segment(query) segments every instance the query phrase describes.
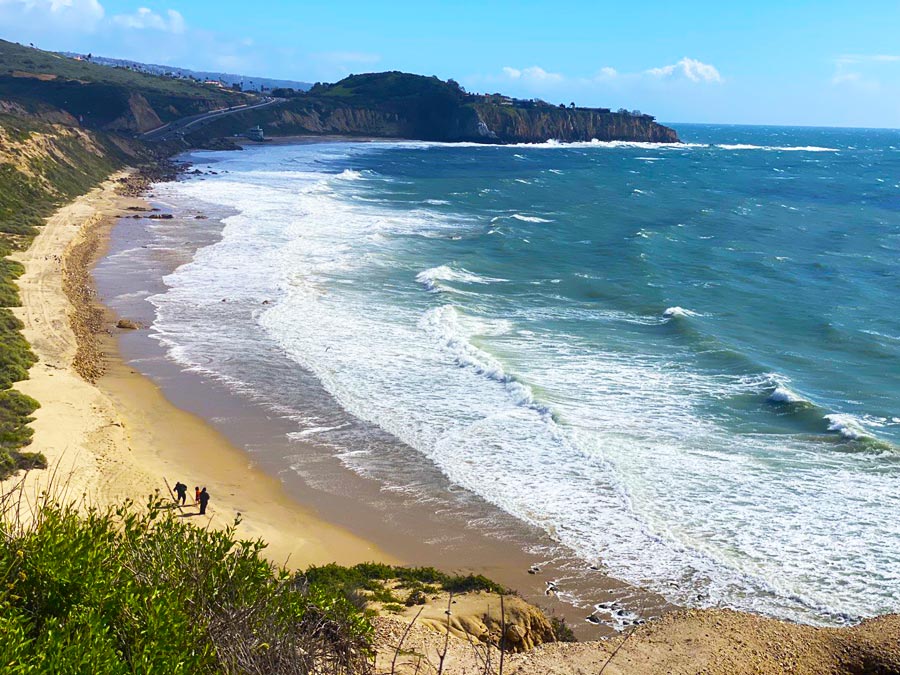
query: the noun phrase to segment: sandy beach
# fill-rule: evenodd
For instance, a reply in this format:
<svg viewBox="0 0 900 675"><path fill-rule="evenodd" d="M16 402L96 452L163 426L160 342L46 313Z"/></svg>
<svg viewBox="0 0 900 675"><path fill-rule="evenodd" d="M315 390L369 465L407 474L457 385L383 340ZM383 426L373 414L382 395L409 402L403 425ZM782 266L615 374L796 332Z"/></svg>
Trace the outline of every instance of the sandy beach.
<svg viewBox="0 0 900 675"><path fill-rule="evenodd" d="M114 222L129 209L150 209L146 201L119 195L123 172L52 216L29 250L16 256L27 268L20 285L23 306L17 312L39 361L19 388L43 404L35 415L33 450L45 453L52 469L5 482L3 490L20 483L28 504L49 486L56 496L102 507L130 498L139 503L157 490L164 496L175 480L207 486L213 496L208 516L200 517L190 501L181 514L199 524L223 528L240 515L239 535L267 540L270 560L294 568L334 561L347 564L368 560L429 564L484 573L506 585L520 589L527 600L540 599L545 577L526 575L527 564L541 558L514 545L468 529L441 515L389 505L390 511L360 507L375 501L380 491L373 481L358 480L346 489L357 493L355 501L311 488L297 477L282 482L275 467L253 462L241 443L251 437L248 413L224 391L190 373L155 371L152 379L136 371L120 353L120 337L141 334L116 330L117 316L97 301L90 268L105 251ZM596 672L610 661L606 672L653 673L785 673L896 672L897 617L884 617L848 629L818 629L725 610L680 610L604 642L547 645L508 658L508 671L522 674ZM398 672L429 672L444 647L442 609L435 604L409 632L401 617L379 617L376 622L377 665L386 673L401 639L409 656L400 659ZM446 672L480 672L482 661L467 641L452 639ZM551 597L539 603L568 618L581 638L598 637L584 626L582 611ZM473 599L477 607L456 606L454 621L476 621L496 601ZM591 583L604 592L630 592L615 580L598 573ZM219 411L218 424L208 423L209 410ZM551 564L545 571L552 574L564 573ZM322 471L338 471L322 463Z"/></svg>
<svg viewBox="0 0 900 675"><path fill-rule="evenodd" d="M25 325L23 332L39 358L28 379L16 387L40 401L42 407L34 414L34 440L28 450L44 453L51 468L5 482L4 490L20 480L26 501L33 501L47 488L63 499L80 501L103 508L129 498L140 504L158 490L165 499L168 486L178 481L207 487L213 498L207 516L201 518L191 499L181 513L203 524L222 528L240 515L239 535L266 540L270 559L294 568L335 561L348 564L369 560L395 560L371 543L321 519L289 497L279 481L251 465L244 454L198 418L171 405L155 385L117 359L112 336L108 332L100 345L85 344L93 331L115 320L90 303L69 301L92 298L89 266L102 251L115 218L129 206L143 208L144 202L117 193L124 171L55 213L28 250L15 256L27 269L19 281L22 305L16 312ZM78 373L89 375L103 375L93 384Z"/></svg>
<svg viewBox="0 0 900 675"><path fill-rule="evenodd" d="M164 357L156 341L147 339L147 331L117 329L118 315L104 305L95 290L92 268L105 254L117 221L129 228L148 221L127 217L152 210L146 199L124 195L123 183L136 175L127 169L52 214L29 249L15 255L27 272L18 280L22 305L15 310L38 361L17 388L41 402L33 421L34 436L28 450L45 454L50 468L17 475L0 484L0 490L20 489L26 514L45 492L61 500L105 509L129 499L142 506L153 493L168 501L176 481L187 483L190 498L195 486L206 486L212 496L207 517L201 517L191 498L180 514L203 526L225 527L240 516L239 537L264 539L270 561L296 569L331 562L350 564L371 560L438 567L451 571L486 575L569 620L583 638L598 637L611 629L583 624L583 610L555 597L545 597L545 579L570 574L564 568L570 561L547 561L547 551L554 543L542 535L529 534L532 550L524 550L519 524L510 519L498 529L473 528L465 516L453 518L445 509L422 509L419 503L382 489L380 482L355 475L319 447L307 446L317 475L285 472L282 459L287 428L261 408L239 398L217 383L183 370ZM591 579L574 582L588 585L592 592L632 595L635 590L601 573L591 572ZM153 376L142 375L121 353L124 338L139 346L141 366ZM247 448L261 445L272 452L250 455ZM528 575L529 566L544 565L544 575ZM318 489L315 478L331 483L329 489Z"/></svg>
<svg viewBox="0 0 900 675"><path fill-rule="evenodd" d="M106 254L117 221L124 237L133 237L137 226L153 207L146 199L121 194L122 181L134 174L126 170L54 213L28 250L16 255L27 271L19 280L22 306L16 310L39 361L17 387L42 403L34 416L34 439L29 449L46 455L50 469L8 479L1 487L20 485L28 503L35 503L44 489L64 500L105 508L129 499L141 505L155 492L165 499L177 480L187 484L190 499L181 514L199 524L225 528L240 514L239 536L266 540L268 559L293 569L331 562L350 564L371 560L437 567L454 572L484 574L570 622L583 640L611 633L610 627L583 623L584 610L561 597L545 595L545 580L564 578L571 591L640 601L656 614L666 602L595 570L585 575L582 562L554 558L554 541L506 516L486 528L471 526L472 512L455 515L442 508L428 509L344 468L327 450L308 442L302 446L313 467L302 475L284 470L283 455L296 451L296 443L285 440L291 427L251 401L238 397L224 386L173 364L146 331L117 329L118 316L95 291L93 268ZM201 518L192 499L194 486L206 486L212 497L207 516ZM145 326L152 317L127 315ZM527 573L534 564L543 567L539 576ZM248 455L248 449L262 446L267 452Z"/></svg>

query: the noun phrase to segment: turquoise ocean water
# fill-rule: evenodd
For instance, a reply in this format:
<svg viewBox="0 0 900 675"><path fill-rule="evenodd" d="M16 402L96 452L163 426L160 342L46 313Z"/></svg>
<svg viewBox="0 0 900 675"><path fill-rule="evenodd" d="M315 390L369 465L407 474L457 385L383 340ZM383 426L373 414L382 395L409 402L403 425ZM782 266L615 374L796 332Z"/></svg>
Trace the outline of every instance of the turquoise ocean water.
<svg viewBox="0 0 900 675"><path fill-rule="evenodd" d="M296 412L297 438L315 438L360 472L389 456L389 439L407 444L456 484L544 531L586 560L602 559L615 576L653 588L676 602L737 607L817 623L836 623L900 608L900 158L900 131L680 125L684 145L597 143L503 147L414 143L346 143L256 147L237 153L195 153L190 158L206 175L157 187L158 197L178 206L201 205L227 213L222 236L165 279L167 291L150 298L157 311L153 331L176 360ZM337 413L311 412L283 374L283 359L322 385ZM378 433L348 432L356 418Z"/></svg>

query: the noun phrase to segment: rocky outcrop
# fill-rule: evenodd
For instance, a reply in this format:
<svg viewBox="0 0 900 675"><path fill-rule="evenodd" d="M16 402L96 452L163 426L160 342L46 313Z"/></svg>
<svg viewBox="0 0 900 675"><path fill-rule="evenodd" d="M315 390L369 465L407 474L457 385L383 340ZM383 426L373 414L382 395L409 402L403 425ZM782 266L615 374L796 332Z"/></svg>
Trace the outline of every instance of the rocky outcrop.
<svg viewBox="0 0 900 675"><path fill-rule="evenodd" d="M547 642L528 652L505 655L504 672L514 675L579 675L603 673L607 675L657 675L661 673L721 675L895 675L900 672L900 616L892 615L871 619L850 628L823 628L794 624L748 614L716 609L677 611L604 641L574 643ZM401 619L383 616L375 619L379 672L391 672L397 675L425 675L492 672L484 664L499 665L499 651L466 639L445 639L446 633L417 625L410 627Z"/></svg>
<svg viewBox="0 0 900 675"><path fill-rule="evenodd" d="M260 124L268 135L321 134L401 138L441 142L468 141L487 143L533 143L555 140L563 142L600 140L679 142L675 131L659 124L649 115L600 109L555 107L539 100L521 100L503 96L469 94L456 81L392 71L350 76L332 85L317 85L305 94L286 100L282 105L262 108L223 117L191 135L190 142L197 144L216 136L230 136Z"/></svg>
<svg viewBox="0 0 900 675"><path fill-rule="evenodd" d="M156 112L143 95L134 92L129 95L126 113L107 126L111 129L142 132L157 128L163 124Z"/></svg>
<svg viewBox="0 0 900 675"><path fill-rule="evenodd" d="M428 599L422 607L413 606L405 611L405 617L440 633L448 632L460 640L492 645L498 647L502 644L506 652L522 652L530 650L539 645L557 640L553 626L543 611L514 595L504 595L502 614L500 599L496 594L484 592L471 592L452 596L442 593Z"/></svg>
<svg viewBox="0 0 900 675"><path fill-rule="evenodd" d="M311 105L303 108L280 110L268 126L272 135L299 133L328 134L385 137L401 137L405 131L403 121L398 114L363 108L347 107L335 107Z"/></svg>
<svg viewBox="0 0 900 675"><path fill-rule="evenodd" d="M598 140L603 141L617 140L668 143L678 143L677 133L672 129L656 123L651 116L608 112L592 109L576 109L545 107L523 108L490 104L475 104L473 108L490 139L508 143L519 142L534 143L553 139L565 142ZM477 128L472 131L484 133Z"/></svg>

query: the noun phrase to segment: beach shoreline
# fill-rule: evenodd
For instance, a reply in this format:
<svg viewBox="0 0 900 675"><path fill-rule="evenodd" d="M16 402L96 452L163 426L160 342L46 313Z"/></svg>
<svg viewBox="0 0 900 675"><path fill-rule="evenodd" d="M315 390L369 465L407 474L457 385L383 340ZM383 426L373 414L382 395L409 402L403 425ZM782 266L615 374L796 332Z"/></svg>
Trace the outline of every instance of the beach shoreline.
<svg viewBox="0 0 900 675"><path fill-rule="evenodd" d="M195 485L207 487L213 498L207 516L201 518L191 499L179 514L202 526L225 528L239 518L238 537L266 541L265 556L274 563L294 570L334 562L347 565L368 561L438 567L452 572L483 574L571 623L580 639L591 639L614 632L609 626L584 624L584 609L544 593L547 579L565 578L572 571L547 558L547 549L523 550L521 543L435 512L423 511L418 504L399 509L378 481L356 475L331 456L320 468L347 484L343 495L327 491L249 451L231 432L244 428L270 436L283 434L260 408L245 416L246 403L218 383L184 370L166 358L157 359L169 372L143 373L121 353L121 340L138 338L160 350L158 342L145 338L148 331L116 328L119 317L96 292L93 267L106 255L115 224L148 222L153 208L145 196L121 195L122 183L135 177L135 169L126 169L52 214L31 247L15 256L27 269L19 281L22 306L14 311L24 324L23 333L38 357L28 379L15 386L41 403L33 418L34 438L28 450L45 454L49 468L11 477L0 485L1 490L21 489L26 516L47 493L60 502L75 502L84 507L112 508L129 499L140 508L153 494L167 502L177 480L187 484L190 497ZM590 587L604 598L648 594L595 570ZM529 566L541 564L542 574L529 574ZM233 413L232 426L221 423ZM541 535L547 548L554 542Z"/></svg>
<svg viewBox="0 0 900 675"><path fill-rule="evenodd" d="M225 527L239 518L238 536L267 541L266 556L274 562L296 568L332 562L350 564L372 560L397 562L369 542L321 519L286 495L280 482L254 467L242 452L200 419L171 405L156 386L116 357L113 315L96 301L90 269L105 250L109 234L118 217L130 208L138 212L150 208L143 199L121 195L118 188L135 173L130 169L113 175L106 182L53 213L29 249L14 256L27 270L18 282L23 305L15 311L24 324L23 333L39 359L27 380L17 384L17 388L42 403L34 415L34 439L28 450L45 454L50 469L5 480L3 490L18 486L27 505L36 503L45 489L60 501L74 501L100 508L114 507L129 498L139 505L155 492L168 501L167 490L178 481L206 485L213 497L207 517L200 518L191 502L180 514L206 526ZM85 372L95 384L82 377Z"/></svg>
<svg viewBox="0 0 900 675"><path fill-rule="evenodd" d="M172 382L162 385L127 362L120 349L120 338L142 333L113 329L118 317L95 293L90 270L107 251L113 229L128 209L151 209L144 199L124 197L115 191L126 170L54 214L28 251L15 255L27 268L20 284L23 306L15 311L39 360L18 388L43 403L35 415L35 440L29 449L47 454L50 471L34 471L2 483L3 490L20 483L26 502L37 500L40 491L49 487L59 497L104 508L131 497L138 504L157 489L163 494L178 479L193 487L190 476L203 475L213 495L209 518L191 517L194 523L224 528L240 513L239 537L265 539L268 559L293 569L333 561L345 564L370 560L457 568L458 556L435 557L446 541L425 542L428 519L419 513L420 530L406 533L406 546L373 523L381 517L351 508L341 519L334 516L338 498L307 487L307 498L298 500L299 476L286 485L205 416L195 414L179 401L169 400ZM627 632L618 651L619 641L546 646L510 659L511 672L526 674L595 670L616 653L608 672L651 673L679 666L690 672L701 665L710 672L820 672L851 657L877 663L890 663L897 651L890 637L896 626L896 616L873 619L856 628L820 629L727 610L681 610ZM511 543L495 542L474 554L482 563L468 568L520 590L525 598L534 601L547 576L527 576L524 564L535 555L513 552ZM81 311L86 325L94 325L95 352L104 360L95 385L87 382L74 368L79 343L68 319ZM192 397L202 386L209 406L221 405L223 393L194 373L181 373L169 363L185 397ZM384 617L378 619L379 653L390 660L393 641L405 624ZM550 608L569 619L581 639L597 638L603 633L576 622L584 613L554 599ZM411 634L423 651L440 648L440 633L415 627ZM467 662L469 646L453 641L459 665ZM620 582L598 573L595 583L621 589ZM79 288L74 306L64 289ZM402 513L396 514L402 526L407 524ZM442 533L452 540L459 531ZM189 504L184 515L196 510Z"/></svg>
<svg viewBox="0 0 900 675"><path fill-rule="evenodd" d="M423 484L414 478L409 491L349 468L331 446L318 443L315 435L298 437L296 420L223 380L174 360L153 330L118 331L104 339L107 350L124 369L141 370L174 406L201 419L242 451L244 457L269 476L276 476L294 501L376 546L393 559L415 566L436 566L448 572L481 574L520 593L524 598L570 621L580 638L589 639L614 632L610 626L587 623L583 619L595 602L620 600L651 617L673 607L661 598L609 576L601 567L588 564L563 548L546 534L469 494L466 508L453 513L460 490L432 468ZM163 189L146 191L151 205L165 213L166 219L152 221L129 218L120 219L110 250L94 273L101 303L115 307L105 325L114 325L119 315L147 327L155 321L157 312L146 296L167 291L161 279L192 259L197 249L216 243L229 212L210 211L206 204L170 204ZM296 394L302 410L311 397L322 398L321 385L300 384ZM170 230L158 241L140 225L151 221ZM547 579L563 583L561 596L545 594ZM409 447L404 463L429 464ZM114 377L103 377L101 385L117 387ZM137 260L130 258L140 250L148 252ZM542 568L539 574L528 573L532 565ZM189 170L188 180L204 179ZM286 359L281 368L298 368ZM140 269L137 279L129 270Z"/></svg>

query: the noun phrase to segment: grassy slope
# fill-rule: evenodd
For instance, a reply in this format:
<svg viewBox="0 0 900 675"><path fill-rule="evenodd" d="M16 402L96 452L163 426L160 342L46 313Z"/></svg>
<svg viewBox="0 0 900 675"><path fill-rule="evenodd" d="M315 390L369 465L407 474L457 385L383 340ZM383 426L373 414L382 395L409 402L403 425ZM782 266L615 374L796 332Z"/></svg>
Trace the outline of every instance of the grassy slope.
<svg viewBox="0 0 900 675"><path fill-rule="evenodd" d="M0 40L0 98L19 103L33 113L49 109L62 109L76 117L82 116L86 126L100 128L109 125L128 112L129 100L134 93L142 96L161 120L166 121L216 108L244 102L245 97L238 93L195 82L145 74L125 69L107 67Z"/></svg>
<svg viewBox="0 0 900 675"><path fill-rule="evenodd" d="M11 388L14 383L28 377L28 369L36 360L20 331L22 325L9 308L20 305L15 280L24 271L21 265L6 258L12 251L26 249L46 217L62 204L87 191L127 161L136 160L105 136L59 125L52 125L24 117L0 114L0 479L19 469L43 465L43 458L20 450L30 442L32 431L27 425L39 403Z"/></svg>

